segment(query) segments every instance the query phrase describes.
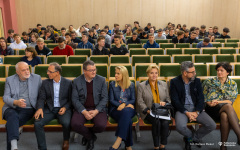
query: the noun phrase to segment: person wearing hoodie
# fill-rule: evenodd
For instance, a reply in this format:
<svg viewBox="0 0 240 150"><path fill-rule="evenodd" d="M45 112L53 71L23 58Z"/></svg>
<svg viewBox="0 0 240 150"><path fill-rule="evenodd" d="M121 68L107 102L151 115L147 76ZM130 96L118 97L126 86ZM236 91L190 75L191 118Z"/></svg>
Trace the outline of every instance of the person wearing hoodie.
<svg viewBox="0 0 240 150"><path fill-rule="evenodd" d="M172 39L172 43L176 43L174 44L179 43L185 43L184 38L184 31L180 30L177 32L177 37L173 37Z"/></svg>
<svg viewBox="0 0 240 150"><path fill-rule="evenodd" d="M31 39L31 43L28 44L28 47L32 47L35 48L37 44L37 42L36 42L38 38L39 37L37 33L33 33L30 35Z"/></svg>
<svg viewBox="0 0 240 150"><path fill-rule="evenodd" d="M14 34L14 36L13 36L15 41L14 42L10 44L10 47L13 49L26 49L27 47L27 46L21 39L20 35L18 34Z"/></svg>
<svg viewBox="0 0 240 150"><path fill-rule="evenodd" d="M145 49L150 48L159 48L159 44L157 44L154 40L155 38L153 33L149 33L148 36L148 40L146 44L144 46Z"/></svg>
<svg viewBox="0 0 240 150"><path fill-rule="evenodd" d="M77 48L85 49L89 49L93 50L93 45L88 41L89 35L88 33L83 33L82 38L82 42L78 44Z"/></svg>

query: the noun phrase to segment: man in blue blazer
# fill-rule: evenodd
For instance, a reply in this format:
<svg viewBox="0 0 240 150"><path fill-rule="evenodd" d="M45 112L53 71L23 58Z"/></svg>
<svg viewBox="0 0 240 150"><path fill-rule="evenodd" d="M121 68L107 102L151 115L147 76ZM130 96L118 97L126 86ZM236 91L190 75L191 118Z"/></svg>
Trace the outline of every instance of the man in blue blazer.
<svg viewBox="0 0 240 150"><path fill-rule="evenodd" d="M73 130L82 135L83 135L83 145L87 144L87 150L92 150L94 147L94 142L97 138L95 133L100 133L104 131L107 124L107 120L106 105L108 101L108 97L107 86L105 82L105 78L96 74L96 67L93 61L89 60L83 63L83 69L84 73L78 77L73 81L72 94L72 103L74 107L74 110L71 123L72 130ZM91 120L94 124L93 128L88 128L83 125L87 120Z"/></svg>
<svg viewBox="0 0 240 150"><path fill-rule="evenodd" d="M50 63L47 72L49 79L44 80L40 89L39 94L39 95L36 107L35 120L34 126L38 144L38 149L41 150L46 150L47 148L44 129L44 125L49 124L47 123L54 119L58 119L59 123L62 125L63 131L63 140L62 150L68 150L69 148L70 129L71 115L72 115L71 108L71 97L72 81L65 78L61 76L62 69L60 65L59 64L54 62L55 63Z"/></svg>
<svg viewBox="0 0 240 150"><path fill-rule="evenodd" d="M15 149L19 149L17 147L17 140L19 140L19 127L23 125L29 120L33 117L35 111L38 94L39 89L41 85L41 77L38 75L30 73L28 64L24 62L20 62L16 64L16 74L11 76L7 78L6 79L4 94L3 99L4 103L5 103L2 109L3 118L7 121L6 125L7 135L7 150Z"/></svg>

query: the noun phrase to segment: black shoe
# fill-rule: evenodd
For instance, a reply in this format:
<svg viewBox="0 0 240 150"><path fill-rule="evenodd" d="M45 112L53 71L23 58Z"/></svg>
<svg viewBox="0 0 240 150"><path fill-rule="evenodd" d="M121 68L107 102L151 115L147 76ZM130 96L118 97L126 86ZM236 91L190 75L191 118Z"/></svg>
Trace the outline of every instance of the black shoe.
<svg viewBox="0 0 240 150"><path fill-rule="evenodd" d="M85 146L86 146L87 142L88 142L86 138L84 137L82 137L82 145Z"/></svg>
<svg viewBox="0 0 240 150"><path fill-rule="evenodd" d="M184 137L185 145L185 150L191 150L191 142L188 141L188 139Z"/></svg>
<svg viewBox="0 0 240 150"><path fill-rule="evenodd" d="M86 150L93 150L94 146L94 139L91 139L90 141L89 139L87 145Z"/></svg>

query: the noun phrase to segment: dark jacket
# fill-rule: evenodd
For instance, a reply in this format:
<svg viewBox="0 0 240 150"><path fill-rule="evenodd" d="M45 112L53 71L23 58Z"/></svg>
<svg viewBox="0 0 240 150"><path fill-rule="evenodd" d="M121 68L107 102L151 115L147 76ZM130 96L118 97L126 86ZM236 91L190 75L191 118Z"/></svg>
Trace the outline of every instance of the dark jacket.
<svg viewBox="0 0 240 150"><path fill-rule="evenodd" d="M72 39L72 42L76 43L80 43L82 41L80 39L76 37L75 39Z"/></svg>
<svg viewBox="0 0 240 150"><path fill-rule="evenodd" d="M14 41L14 39L11 39L9 36L7 39L7 43L13 43Z"/></svg>
<svg viewBox="0 0 240 150"><path fill-rule="evenodd" d="M140 38L136 38L136 40L134 42L132 36L131 38L127 40L127 44L134 44L141 43L141 42Z"/></svg>
<svg viewBox="0 0 240 150"><path fill-rule="evenodd" d="M0 55L4 55L5 56L10 55L14 55L14 50L10 47L8 45L6 50L3 50L0 46Z"/></svg>
<svg viewBox="0 0 240 150"><path fill-rule="evenodd" d="M198 39L194 38L196 39L192 39L189 37L185 39L185 43L191 43L189 44L195 43L199 43Z"/></svg>
<svg viewBox="0 0 240 150"><path fill-rule="evenodd" d="M54 92L53 79L47 79L42 82L42 85L39 91L39 95L36 108L39 109L41 108L44 109L44 107L48 107L48 108L51 112L54 107ZM61 109L63 107L67 108L66 109L66 110L71 109L71 103L72 85L72 81L67 79L63 77L61 77L60 87L59 92L59 101Z"/></svg>
<svg viewBox="0 0 240 150"><path fill-rule="evenodd" d="M95 50L94 48L92 55L109 55L109 50L104 47L103 48L101 51L98 49L98 46L95 46Z"/></svg>
<svg viewBox="0 0 240 150"><path fill-rule="evenodd" d="M199 35L199 39L205 39L203 38L208 37L208 32L205 31L203 34L200 30Z"/></svg>
<svg viewBox="0 0 240 150"><path fill-rule="evenodd" d="M185 42L184 39L185 38L183 38L179 40L178 40L177 36L172 38L172 43L184 43Z"/></svg>
<svg viewBox="0 0 240 150"><path fill-rule="evenodd" d="M180 75L171 80L170 85L170 92L171 102L176 111L180 111L182 113L187 110L184 108L185 100L185 89L184 82L182 78L182 75ZM203 110L204 106L204 98L202 86L201 82L199 78L195 78L193 82L190 83L190 92L193 103L195 107L195 110L200 112Z"/></svg>

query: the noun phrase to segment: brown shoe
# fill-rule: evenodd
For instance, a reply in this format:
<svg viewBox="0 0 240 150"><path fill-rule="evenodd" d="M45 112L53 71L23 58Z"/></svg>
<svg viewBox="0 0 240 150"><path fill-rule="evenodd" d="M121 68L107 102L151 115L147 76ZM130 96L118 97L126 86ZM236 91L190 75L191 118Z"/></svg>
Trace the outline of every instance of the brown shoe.
<svg viewBox="0 0 240 150"><path fill-rule="evenodd" d="M68 150L69 148L69 141L64 141L62 146L62 150Z"/></svg>

